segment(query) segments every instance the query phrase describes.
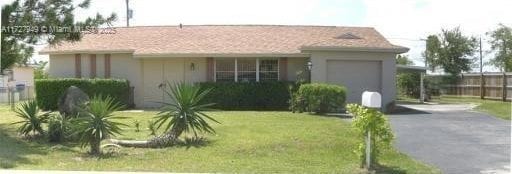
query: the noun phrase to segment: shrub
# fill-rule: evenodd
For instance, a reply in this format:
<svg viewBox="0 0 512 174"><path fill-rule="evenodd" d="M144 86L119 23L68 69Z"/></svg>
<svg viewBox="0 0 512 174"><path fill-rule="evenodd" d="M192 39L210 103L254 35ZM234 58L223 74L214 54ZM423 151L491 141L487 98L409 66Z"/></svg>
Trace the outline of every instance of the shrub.
<svg viewBox="0 0 512 174"><path fill-rule="evenodd" d="M18 104L14 111L22 120L11 124L20 124L22 125L18 128L18 132L22 135L26 136L30 135L31 132L32 134L33 135L40 135L44 134L44 131L42 127L42 124L47 122L48 117L49 113L41 114L39 114L40 110L38 106L36 101L28 101Z"/></svg>
<svg viewBox="0 0 512 174"><path fill-rule="evenodd" d="M203 88L207 88L212 89L208 96L205 98L205 102L216 104L212 108L230 110L284 110L288 108L289 104L288 102L290 98L289 86L295 84L291 82L205 82L199 84Z"/></svg>
<svg viewBox="0 0 512 174"><path fill-rule="evenodd" d="M48 123L48 138L50 142L60 142L64 139L65 133L65 124L64 117L59 114L52 114L54 115L50 116Z"/></svg>
<svg viewBox="0 0 512 174"><path fill-rule="evenodd" d="M41 109L46 110L56 110L58 106L58 100L70 86L75 86L79 88L83 91L90 96L100 95L107 96L111 96L115 101L128 106L131 102L129 101L130 91L130 86L128 80L112 79L78 79L66 78L64 79L40 79L35 81L36 91L36 99Z"/></svg>
<svg viewBox="0 0 512 174"><path fill-rule="evenodd" d="M364 166L366 157L365 137L367 136L368 130L370 130L371 144L370 152L371 156L370 161L371 165L378 164L377 158L381 153L382 149L391 147L392 140L395 139L389 123L388 119L380 112L374 109L366 108L360 105L354 104L347 104L347 111L354 116L352 123L352 125L357 131L358 136L360 140L358 147L355 151L360 158L361 166L362 167Z"/></svg>
<svg viewBox="0 0 512 174"><path fill-rule="evenodd" d="M304 111L320 113L324 113L336 111L344 107L346 96L346 88L338 85L324 84L314 83L312 84L307 84L301 85L294 98L295 106L296 110L300 112Z"/></svg>
<svg viewBox="0 0 512 174"><path fill-rule="evenodd" d="M415 98L419 98L420 94L420 73L400 73L398 74L397 75L397 88L399 92L399 94Z"/></svg>

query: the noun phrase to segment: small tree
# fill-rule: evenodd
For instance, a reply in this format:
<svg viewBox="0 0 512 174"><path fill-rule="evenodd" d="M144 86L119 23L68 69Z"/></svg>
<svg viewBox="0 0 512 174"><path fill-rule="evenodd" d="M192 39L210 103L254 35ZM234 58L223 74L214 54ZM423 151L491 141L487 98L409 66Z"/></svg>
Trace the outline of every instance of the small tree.
<svg viewBox="0 0 512 174"><path fill-rule="evenodd" d="M85 104L80 107L79 118L76 119L77 127L75 131L80 136L79 141L83 147L90 145L90 153L96 155L101 153L100 145L102 140L107 138L112 135L121 134L121 130L120 126L128 126L125 124L113 121L116 119L121 119L125 117L114 116L113 113L123 108L124 106L114 101L114 99L110 97L94 96L89 102Z"/></svg>
<svg viewBox="0 0 512 174"><path fill-rule="evenodd" d="M364 167L366 156L366 149L364 141L367 134L370 130L371 138L371 147L370 152L371 156L370 161L371 165L378 164L378 157L382 152L383 149L390 148L394 137L389 123L386 117L380 112L374 109L366 108L360 105L354 104L347 104L347 111L353 115L354 119L352 125L357 131L357 133L361 141L360 142L355 152L359 157L361 162L361 167Z"/></svg>
<svg viewBox="0 0 512 174"><path fill-rule="evenodd" d="M495 56L489 63L493 65L498 68L504 72L512 72L512 28L509 27L499 23L499 27L495 30L487 33L491 38L490 42L492 51L496 52Z"/></svg>
<svg viewBox="0 0 512 174"><path fill-rule="evenodd" d="M427 38L427 48L424 54L430 69L434 70L439 67L443 69L447 73L451 74L453 76L459 75L462 72L470 70L472 65L474 61L473 55L476 49L477 43L475 37L470 37L464 36L458 27L451 30L445 30L443 29L441 34L437 35L432 35Z"/></svg>

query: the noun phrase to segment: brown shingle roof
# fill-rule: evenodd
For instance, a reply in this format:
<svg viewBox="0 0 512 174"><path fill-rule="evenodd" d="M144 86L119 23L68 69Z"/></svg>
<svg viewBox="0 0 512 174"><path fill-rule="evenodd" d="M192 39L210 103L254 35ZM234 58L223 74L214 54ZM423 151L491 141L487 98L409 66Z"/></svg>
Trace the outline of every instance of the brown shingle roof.
<svg viewBox="0 0 512 174"><path fill-rule="evenodd" d="M407 50L407 48L394 45L389 42L373 28L365 27L312 26L254 25L194 25L188 26L186 25L181 28L178 26L151 26L129 27L116 28L116 34L88 34L83 37L81 41L72 43L66 42L45 48L42 52L51 54L56 53L92 52L97 51L107 52L112 51L121 51L132 52L136 55L169 54L290 54L301 53L301 48L308 47L364 48L388 50ZM348 39L345 35L351 35Z"/></svg>

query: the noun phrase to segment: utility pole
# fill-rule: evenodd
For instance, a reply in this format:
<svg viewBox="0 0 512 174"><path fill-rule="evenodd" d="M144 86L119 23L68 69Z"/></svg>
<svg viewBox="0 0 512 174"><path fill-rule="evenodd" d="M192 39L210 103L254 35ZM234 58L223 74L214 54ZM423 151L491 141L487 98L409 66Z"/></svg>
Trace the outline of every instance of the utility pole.
<svg viewBox="0 0 512 174"><path fill-rule="evenodd" d="M483 63L482 56L483 58L482 53L482 39L480 36L479 44L479 48L480 62L480 73L483 73Z"/></svg>
<svg viewBox="0 0 512 174"><path fill-rule="evenodd" d="M504 66L503 72L506 72L508 68L508 62L506 58L507 56L507 42L505 41L507 41L504 37L503 40L503 52L504 52L503 56L505 56L504 60L504 64L503 68Z"/></svg>
<svg viewBox="0 0 512 174"><path fill-rule="evenodd" d="M129 0L126 0L126 18L127 16L126 22L126 26L129 27L129 21L131 17L130 13L129 4Z"/></svg>
<svg viewBox="0 0 512 174"><path fill-rule="evenodd" d="M420 103L424 103L425 101L425 93L424 80L424 76L426 76L428 70L427 61L428 54L427 45L427 39L421 39L419 40L425 41L425 53L424 51L425 59L424 63L425 65L425 73L421 72L420 77Z"/></svg>

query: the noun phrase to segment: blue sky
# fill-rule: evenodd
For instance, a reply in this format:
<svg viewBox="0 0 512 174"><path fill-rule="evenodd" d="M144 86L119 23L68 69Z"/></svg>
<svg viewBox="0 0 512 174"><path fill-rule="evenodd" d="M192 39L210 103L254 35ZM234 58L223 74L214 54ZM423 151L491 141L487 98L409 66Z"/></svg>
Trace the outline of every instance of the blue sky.
<svg viewBox="0 0 512 174"><path fill-rule="evenodd" d="M176 25L180 23L185 25L200 24L271 24L294 25L325 25L348 26L363 26L374 27L393 43L411 48L408 54L418 65L423 65L421 58L421 53L424 49L424 42L419 40L431 34L438 34L442 28L450 29L454 27L460 26L465 35L482 36L484 40L484 51L489 49L485 32L493 30L500 22L512 27L512 0L483 0L479 1L467 0L315 0L202 0L183 0L179 1L159 0L131 0L130 5L134 12L134 17L131 21L131 25ZM112 12L117 12L119 19L114 26L124 26L126 22L125 9L125 0L92 0L91 9L76 11L78 18L82 19L98 12L106 15ZM487 66L483 70L490 71L496 71L493 67ZM486 53L485 61L492 57L492 53ZM2 0L2 5L13 0ZM39 59L45 59L45 56L35 56Z"/></svg>

